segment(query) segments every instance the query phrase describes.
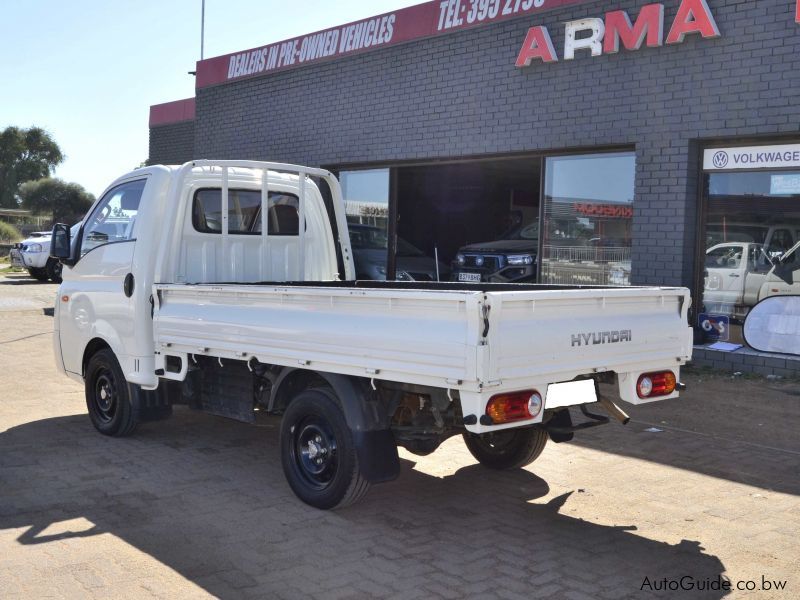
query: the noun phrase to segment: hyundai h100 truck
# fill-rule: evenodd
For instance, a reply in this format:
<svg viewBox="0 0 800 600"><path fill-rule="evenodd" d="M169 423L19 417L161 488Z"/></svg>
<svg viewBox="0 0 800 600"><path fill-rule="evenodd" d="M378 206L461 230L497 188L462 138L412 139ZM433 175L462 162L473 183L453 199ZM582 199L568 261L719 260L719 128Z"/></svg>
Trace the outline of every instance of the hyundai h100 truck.
<svg viewBox="0 0 800 600"><path fill-rule="evenodd" d="M627 418L615 400L638 404L678 397L680 367L690 359L693 334L688 326L689 292L681 288L613 288L534 285L356 281L341 191L337 179L325 170L285 164L203 160L177 167L151 166L120 177L96 202L73 236L64 224L54 227L51 252L65 264L55 312L54 354L61 371L84 384L89 417L100 434L128 436L139 422L168 417L176 404L252 423L264 414L281 415L280 444L282 465L290 487L302 501L325 510L359 500L371 484L395 479L399 472L398 445L421 456L432 452L447 438L460 434L478 462L495 469L517 469L537 459L548 439L563 443L581 428Z"/></svg>

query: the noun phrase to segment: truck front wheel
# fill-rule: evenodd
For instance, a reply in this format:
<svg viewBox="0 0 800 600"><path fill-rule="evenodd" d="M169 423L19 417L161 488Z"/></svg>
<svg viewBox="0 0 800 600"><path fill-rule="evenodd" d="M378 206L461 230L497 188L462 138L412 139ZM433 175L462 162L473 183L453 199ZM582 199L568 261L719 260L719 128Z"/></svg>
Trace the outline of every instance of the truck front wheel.
<svg viewBox="0 0 800 600"><path fill-rule="evenodd" d="M97 352L89 359L85 376L85 392L88 412L94 427L102 434L115 437L131 435L138 423L138 414L132 405L130 389L119 364L112 351L106 348Z"/></svg>
<svg viewBox="0 0 800 600"><path fill-rule="evenodd" d="M47 263L45 269L46 274L48 279L54 283L62 283L62 271L63 267L61 263L56 259L50 258Z"/></svg>
<svg viewBox="0 0 800 600"><path fill-rule="evenodd" d="M303 502L320 509L329 509L347 506L359 500L368 490L370 484L361 475L352 434L334 392L326 387L304 390L291 401L282 419L280 439L282 466L288 482L294 492Z"/></svg>
<svg viewBox="0 0 800 600"><path fill-rule="evenodd" d="M535 461L543 451L548 438L547 432L538 428L525 428L523 429L512 429L479 435L470 433L463 434L464 441L468 449L475 459L484 466L499 470L507 470L521 468Z"/></svg>
<svg viewBox="0 0 800 600"><path fill-rule="evenodd" d="M48 277L47 273L45 269L33 268L28 268L29 275L35 279L39 281L47 281Z"/></svg>

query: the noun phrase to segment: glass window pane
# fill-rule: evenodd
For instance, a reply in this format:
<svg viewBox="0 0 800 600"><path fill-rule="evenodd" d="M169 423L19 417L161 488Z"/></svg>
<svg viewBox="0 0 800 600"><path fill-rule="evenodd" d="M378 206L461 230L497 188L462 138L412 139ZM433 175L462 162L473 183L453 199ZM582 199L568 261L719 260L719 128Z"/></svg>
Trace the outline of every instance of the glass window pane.
<svg viewBox="0 0 800 600"><path fill-rule="evenodd" d="M765 169L757 172L730 172L710 173L705 175L706 206L705 255L703 278L704 290L698 325L708 343L722 341L743 344L742 325L751 308L762 299L773 295L800 294L800 272L795 273L796 252L786 255L800 240L800 173Z"/></svg>
<svg viewBox="0 0 800 600"><path fill-rule="evenodd" d="M109 191L94 210L85 227L81 244L81 255L85 254L97 246L108 243L132 240L135 235L135 223L139 205L146 181L141 180L120 185Z"/></svg>
<svg viewBox="0 0 800 600"><path fill-rule="evenodd" d="M261 218L261 192L253 190L229 190L228 223L229 234L258 234L262 231ZM299 201L296 196L278 192L269 192L268 235L299 235ZM222 233L221 189L204 189L197 192L194 199L192 216L193 226L197 231L205 233Z"/></svg>
<svg viewBox="0 0 800 600"><path fill-rule="evenodd" d="M630 285L632 224L635 177L635 153L628 152L552 157L546 159L542 267L541 282L554 284Z"/></svg>
<svg viewBox="0 0 800 600"><path fill-rule="evenodd" d="M386 266L388 254L389 184L389 168L357 171L342 171L339 177L343 195L357 279L386 280Z"/></svg>

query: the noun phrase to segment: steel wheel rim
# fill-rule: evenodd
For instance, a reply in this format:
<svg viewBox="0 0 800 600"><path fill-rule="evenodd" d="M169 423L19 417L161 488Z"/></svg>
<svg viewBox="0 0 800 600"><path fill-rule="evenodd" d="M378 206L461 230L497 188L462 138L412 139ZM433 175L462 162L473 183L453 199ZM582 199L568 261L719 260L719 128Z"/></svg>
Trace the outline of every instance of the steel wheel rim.
<svg viewBox="0 0 800 600"><path fill-rule="evenodd" d="M515 441L516 437L516 431L512 430L508 430L487 434L489 435L478 437L476 438L479 444L483 445L488 450L495 452L502 452L511 448Z"/></svg>
<svg viewBox="0 0 800 600"><path fill-rule="evenodd" d="M114 418L116 414L118 403L118 396L115 379L112 373L108 369L103 369L96 377L95 382L93 400L93 409L98 419L103 423L110 423Z"/></svg>
<svg viewBox="0 0 800 600"><path fill-rule="evenodd" d="M318 417L307 417L294 427L292 431L292 458L297 470L307 485L316 490L322 490L330 486L333 481L338 470L338 447L336 439L330 426L322 419Z"/></svg>

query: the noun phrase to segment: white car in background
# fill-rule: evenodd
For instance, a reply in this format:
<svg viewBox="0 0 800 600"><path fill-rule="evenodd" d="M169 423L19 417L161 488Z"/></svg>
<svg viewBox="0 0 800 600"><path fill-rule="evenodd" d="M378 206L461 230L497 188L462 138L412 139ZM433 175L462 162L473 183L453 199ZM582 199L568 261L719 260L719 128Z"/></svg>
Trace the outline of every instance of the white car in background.
<svg viewBox="0 0 800 600"><path fill-rule="evenodd" d="M51 231L41 231L31 233L29 237L11 249L10 256L12 266L26 269L32 277L40 281L51 281L57 283L61 282L62 265L57 259L50 257ZM71 233L74 237L80 224L73 226Z"/></svg>

